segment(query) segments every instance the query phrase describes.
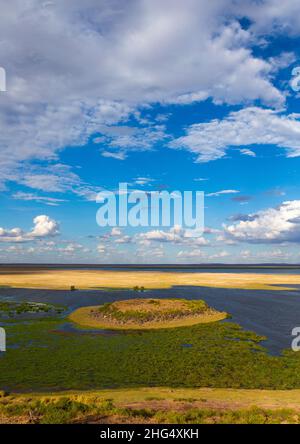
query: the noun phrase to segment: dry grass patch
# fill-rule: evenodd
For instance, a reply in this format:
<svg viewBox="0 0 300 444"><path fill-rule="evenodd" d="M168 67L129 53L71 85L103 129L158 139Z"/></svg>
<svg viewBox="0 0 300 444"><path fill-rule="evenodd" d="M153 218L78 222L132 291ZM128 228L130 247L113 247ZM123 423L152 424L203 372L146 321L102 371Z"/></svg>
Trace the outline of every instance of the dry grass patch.
<svg viewBox="0 0 300 444"><path fill-rule="evenodd" d="M6 286L18 288L69 289L72 285L77 289L94 289L101 288L132 289L135 287L142 287L149 289L169 288L173 286L189 285L224 288L275 290L292 289L290 286L300 284L300 275L267 274L259 273L198 273L147 271L87 270L33 270L29 271L17 269L15 272L0 271L0 286ZM278 285L284 285L285 287L278 287Z"/></svg>
<svg viewBox="0 0 300 444"><path fill-rule="evenodd" d="M270 423L284 424L300 422L299 408L300 390L282 391L218 389L190 389L146 388L95 391L91 392L64 392L53 394L10 395L0 398L0 424L8 423L12 424L21 423L96 423L101 424L122 423L176 423L198 423L202 424L219 423L234 424L245 423L249 424Z"/></svg>

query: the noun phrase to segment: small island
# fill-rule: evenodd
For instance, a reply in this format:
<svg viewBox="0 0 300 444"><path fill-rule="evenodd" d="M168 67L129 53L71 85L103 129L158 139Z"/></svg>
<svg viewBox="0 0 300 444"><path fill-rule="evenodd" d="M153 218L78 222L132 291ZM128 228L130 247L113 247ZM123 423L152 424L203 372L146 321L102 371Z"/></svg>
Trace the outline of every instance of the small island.
<svg viewBox="0 0 300 444"><path fill-rule="evenodd" d="M91 306L79 308L69 315L70 320L84 327L90 327L104 329L118 329L122 330L129 329L142 329L171 328L218 321L224 319L228 316L226 312L220 312L210 307L202 300L168 299L129 299L131 300L118 301L111 303L107 303L100 306Z"/></svg>

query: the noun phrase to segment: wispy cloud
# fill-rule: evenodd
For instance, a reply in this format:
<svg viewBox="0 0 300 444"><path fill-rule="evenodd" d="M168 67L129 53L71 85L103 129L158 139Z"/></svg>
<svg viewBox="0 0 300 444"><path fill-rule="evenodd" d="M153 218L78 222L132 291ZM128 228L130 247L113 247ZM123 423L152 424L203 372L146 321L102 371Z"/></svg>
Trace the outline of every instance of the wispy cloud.
<svg viewBox="0 0 300 444"><path fill-rule="evenodd" d="M222 190L206 194L207 197L217 197L222 195L235 194L236 194L240 192L239 190L229 189L224 189L226 190Z"/></svg>
<svg viewBox="0 0 300 444"><path fill-rule="evenodd" d="M154 182L155 180L155 179L148 177L138 177L133 180L134 184L142 186L148 185Z"/></svg>
<svg viewBox="0 0 300 444"><path fill-rule="evenodd" d="M123 151L114 152L105 150L101 151L101 153L103 157L111 158L119 160L125 160L127 156L127 154Z"/></svg>
<svg viewBox="0 0 300 444"><path fill-rule="evenodd" d="M22 192L18 192L12 195L12 197L17 200L30 201L34 201L39 203L43 203L47 205L53 206L57 206L61 203L66 201L65 199L61 199L48 196L41 196L30 193Z"/></svg>

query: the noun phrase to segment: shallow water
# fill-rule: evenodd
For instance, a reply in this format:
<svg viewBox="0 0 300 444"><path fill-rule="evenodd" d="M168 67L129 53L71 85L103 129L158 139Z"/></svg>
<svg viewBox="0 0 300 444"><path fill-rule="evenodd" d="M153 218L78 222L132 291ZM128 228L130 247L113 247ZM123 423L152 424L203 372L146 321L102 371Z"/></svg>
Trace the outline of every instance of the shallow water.
<svg viewBox="0 0 300 444"><path fill-rule="evenodd" d="M122 332L121 331L102 329L94 329L86 328L82 329L77 327L74 324L66 322L58 327L57 329L53 330L53 332L58 334L62 334L91 335L110 336L114 336L122 334Z"/></svg>
<svg viewBox="0 0 300 444"><path fill-rule="evenodd" d="M15 300L43 302L65 305L69 312L80 306L96 305L117 300L122 300L139 297L167 298L174 297L192 299L203 299L211 306L221 311L226 311L232 315L231 321L238 323L245 329L253 331L262 336L266 336L267 340L262 343L271 353L278 354L285 348L290 348L292 339L291 332L295 326L300 326L300 286L292 285L297 289L293 291L279 290L275 291L269 290L250 290L215 288L187 286L161 290L148 290L142 293L138 293L132 290L118 290L114 291L96 290L81 291L43 290L0 288L0 297Z"/></svg>

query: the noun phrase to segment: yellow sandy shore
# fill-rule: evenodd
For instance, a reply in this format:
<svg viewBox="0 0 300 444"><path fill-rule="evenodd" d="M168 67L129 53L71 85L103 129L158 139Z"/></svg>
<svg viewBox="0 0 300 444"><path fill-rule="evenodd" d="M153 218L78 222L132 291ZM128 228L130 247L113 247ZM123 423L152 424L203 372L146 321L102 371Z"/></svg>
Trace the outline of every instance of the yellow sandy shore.
<svg viewBox="0 0 300 444"><path fill-rule="evenodd" d="M0 271L0 286L6 286L18 288L68 289L73 285L78 289L117 288L132 288L135 286L143 286L147 289L164 288L170 288L173 286L180 286L189 285L225 288L274 290L293 289L293 284L300 284L300 275L293 275L254 273L198 273L143 271L134 271L78 270L54 270L22 271L18 270L14 272ZM281 284L285 287L276 287Z"/></svg>

